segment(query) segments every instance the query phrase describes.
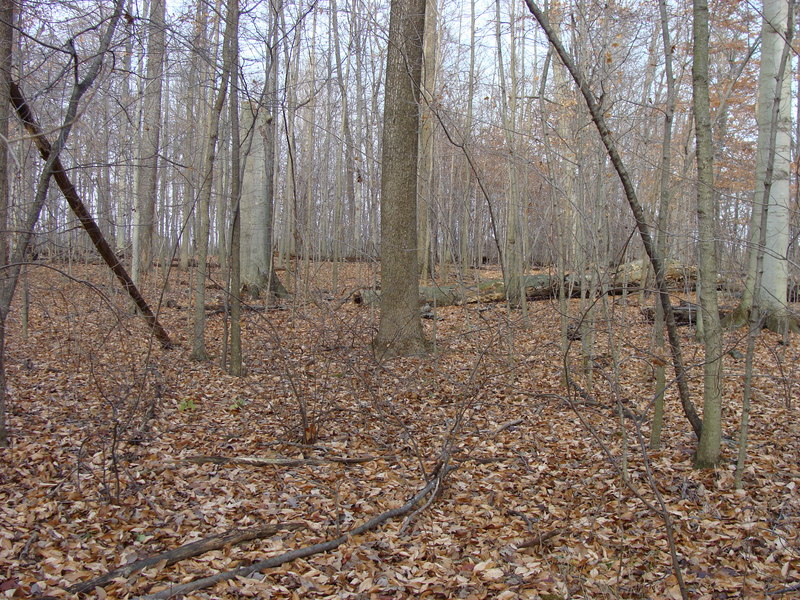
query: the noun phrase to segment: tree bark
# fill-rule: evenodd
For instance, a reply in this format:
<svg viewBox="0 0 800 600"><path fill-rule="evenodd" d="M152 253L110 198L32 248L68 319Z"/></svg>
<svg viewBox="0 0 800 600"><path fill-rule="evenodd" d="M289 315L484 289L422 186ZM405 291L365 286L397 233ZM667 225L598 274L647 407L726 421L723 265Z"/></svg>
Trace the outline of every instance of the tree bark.
<svg viewBox="0 0 800 600"><path fill-rule="evenodd" d="M669 213L671 205L671 196L670 192L672 131L676 101L673 67L673 53L666 4L666 0L659 0L659 8L661 35L664 49L665 73L667 91L666 106L664 110L664 124L659 183L659 203L656 244L658 254L668 264L667 229L669 225ZM666 381L664 365L659 363L656 367L656 385L653 416L650 437L650 449L656 449L660 446L664 412L664 396ZM656 303L654 331L656 351L662 351L664 347L664 311L660 303Z"/></svg>
<svg viewBox="0 0 800 600"><path fill-rule="evenodd" d="M703 424L694 465L698 468L709 468L718 464L720 456L721 430L722 358L722 336L717 297L717 263L715 237L716 212L713 194L713 155L710 110L708 68L708 53L709 33L707 0L693 0L693 61L692 70L696 144L697 178L698 254L698 271L700 303L703 317L703 339L705 351L704 374L704 401Z"/></svg>
<svg viewBox="0 0 800 600"><path fill-rule="evenodd" d="M424 354L426 350L418 304L419 274L417 252L417 179L419 113L419 91L421 78L423 33L425 22L426 0L392 0L386 70L381 193L381 276L382 282L381 313L378 333L373 343L376 354L381 357Z"/></svg>
<svg viewBox="0 0 800 600"><path fill-rule="evenodd" d="M747 278L741 304L731 325L738 326L747 321L747 315L756 302L766 318L765 322L769 328L782 332L790 325L786 294L788 281L787 249L789 240L791 131L791 78L786 76L786 61L782 57L790 43L793 31L792 22L788 17L790 9L788 0L765 0L763 4L761 44L761 60L757 114L758 131L755 190L750 225L750 229ZM763 253L763 272L760 286L756 286L756 265L759 252ZM772 167L770 191L765 194L766 167L771 160ZM762 221L765 223L765 235L761 236ZM762 236L766 243L763 247L758 243ZM762 219L762 213L766 213L766 218Z"/></svg>
<svg viewBox="0 0 800 600"><path fill-rule="evenodd" d="M434 152L435 136L433 108L437 73L438 50L437 21L438 11L437 0L426 0L425 29L423 39L423 53L420 118L419 146L417 210L418 236L418 262L420 269L420 276L424 281L432 278L434 268L431 256L431 214L434 189L433 181L434 175Z"/></svg>
<svg viewBox="0 0 800 600"><path fill-rule="evenodd" d="M183 545L172 550L130 563L91 580L70 586L67 591L73 594L87 593L99 586L103 586L119 577L126 577L165 561L166 566L212 551L258 539L274 536L281 531L288 531L300 529L305 525L298 523L286 523L270 525L244 530L232 530L220 535L213 536Z"/></svg>
<svg viewBox="0 0 800 600"><path fill-rule="evenodd" d="M240 210L241 188L241 150L238 88L239 84L239 43L238 39L239 17L239 0L228 0L228 18L232 20L231 30L232 36L227 49L229 55L225 59L230 66L231 89L229 103L231 134L231 191L230 195L232 215L231 221L230 264L229 290L231 309L231 330L230 373L235 376L243 375L241 328L241 231Z"/></svg>
<svg viewBox="0 0 800 600"><path fill-rule="evenodd" d="M231 15L227 15L225 33L223 37L223 64L219 90L207 119L204 161L199 201L199 230L197 235L198 263L195 283L193 341L191 356L192 360L207 360L208 356L205 345L205 290L208 266L209 226L209 209L214 180L214 169L219 131L220 118L227 94L230 67L225 50L233 34Z"/></svg>
<svg viewBox="0 0 800 600"><path fill-rule="evenodd" d="M10 247L10 239L8 223L9 190L8 150L6 141L8 137L10 113L8 103L12 64L14 9L14 0L1 0L0 5L0 141L0 191L0 281L3 288L7 283L6 269ZM6 313L0 315L0 447L7 447L9 442L6 421L5 335Z"/></svg>
<svg viewBox="0 0 800 600"><path fill-rule="evenodd" d="M140 274L149 272L152 265L156 202L158 187L158 160L162 112L162 89L165 46L165 0L151 0L148 44L143 116L138 165L139 170L136 193L136 210L134 215L133 258L132 272L134 281L139 283Z"/></svg>

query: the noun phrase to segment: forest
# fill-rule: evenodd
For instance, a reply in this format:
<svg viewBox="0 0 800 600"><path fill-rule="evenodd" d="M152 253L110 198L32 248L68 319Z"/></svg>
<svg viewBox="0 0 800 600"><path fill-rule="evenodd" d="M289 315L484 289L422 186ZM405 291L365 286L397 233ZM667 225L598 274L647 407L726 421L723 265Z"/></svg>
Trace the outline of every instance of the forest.
<svg viewBox="0 0 800 600"><path fill-rule="evenodd" d="M699 599L800 597L800 266L800 145L797 6L788 0L0 0L0 595L6 598L235 599Z"/></svg>

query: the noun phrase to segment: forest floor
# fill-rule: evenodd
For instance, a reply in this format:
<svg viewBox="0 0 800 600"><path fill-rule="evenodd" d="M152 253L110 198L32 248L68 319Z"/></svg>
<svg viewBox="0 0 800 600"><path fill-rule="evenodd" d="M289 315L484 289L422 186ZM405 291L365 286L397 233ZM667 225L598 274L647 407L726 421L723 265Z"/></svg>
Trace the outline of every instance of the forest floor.
<svg viewBox="0 0 800 600"><path fill-rule="evenodd" d="M799 597L800 576L800 341L765 333L758 339L748 461L742 491L735 491L733 479L743 382L745 334L727 333L725 363L723 464L713 471L692 469L695 441L671 385L667 392L667 414L661 449L644 453L633 419L620 420L620 406L635 414L650 414L655 366L665 356L652 350L651 325L642 318L639 295L610 298L595 305L595 340L590 361L581 355L581 340L562 353L557 302L531 302L527 317L500 304L440 307L424 327L436 350L427 357L377 362L368 348L377 323L376 310L343 302L347 291L371 284L377 276L374 264L344 264L338 294L330 294L330 265L310 265L311 277L288 282L306 291L265 310L261 299L242 318L246 375L236 379L220 368L225 311L208 310L208 362L191 362L191 273L171 272L159 315L178 346L162 351L103 267L74 265L31 269L29 320L24 333L21 299L9 319L7 364L12 447L0 450L0 597L75 597L65 589L128 563L233 529L249 529L272 523L297 524L268 538L227 546L169 566L163 562L90 591L85 598L134 598L334 538L388 510L400 506L426 485L443 456L453 468L412 512L349 539L337 548L194 592L188 598L516 599L681 598L654 482L668 510L680 569L692 599ZM681 328L693 396L701 409L702 353L689 328ZM562 382L565 366L588 394L570 396ZM143 291L154 306L163 290L156 273ZM256 465L223 463L221 458L273 458ZM222 305L223 291L209 284L207 305ZM571 319L579 318L579 301L569 301ZM640 435L649 435L647 418Z"/></svg>

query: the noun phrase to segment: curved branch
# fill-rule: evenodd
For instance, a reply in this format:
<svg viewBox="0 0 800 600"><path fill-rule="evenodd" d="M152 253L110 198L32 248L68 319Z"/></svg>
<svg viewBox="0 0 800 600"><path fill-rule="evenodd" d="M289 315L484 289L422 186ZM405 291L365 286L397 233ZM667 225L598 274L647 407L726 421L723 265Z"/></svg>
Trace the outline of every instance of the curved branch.
<svg viewBox="0 0 800 600"><path fill-rule="evenodd" d="M588 83L562 44L558 35L551 25L547 17L533 0L524 0L527 6L544 31L548 39L578 87L585 100L591 116L609 157L617 173L630 208L634 216L641 239L654 271L657 288L664 314L680 398L684 412L698 438L702 430L702 422L690 398L683 357L672 306L666 284L664 262L655 245L650 225L646 221L643 208L638 199L634 185L616 145L611 131L606 122L599 102L589 87Z"/></svg>

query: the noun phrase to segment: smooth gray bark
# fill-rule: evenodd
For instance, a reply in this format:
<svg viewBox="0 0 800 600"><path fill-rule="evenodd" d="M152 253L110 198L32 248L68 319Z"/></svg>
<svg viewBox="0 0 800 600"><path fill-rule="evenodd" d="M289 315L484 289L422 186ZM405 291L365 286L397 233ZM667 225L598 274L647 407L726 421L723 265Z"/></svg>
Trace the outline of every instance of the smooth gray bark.
<svg viewBox="0 0 800 600"><path fill-rule="evenodd" d="M223 67L220 79L220 87L206 121L205 147L203 152L204 160L199 198L199 224L197 236L198 260L195 282L193 336L191 358L195 360L207 360L208 357L205 344L205 292L208 264L209 230L209 209L214 180L214 170L219 132L220 118L226 99L231 67L225 49L233 36L231 15L227 15L223 46Z"/></svg>

